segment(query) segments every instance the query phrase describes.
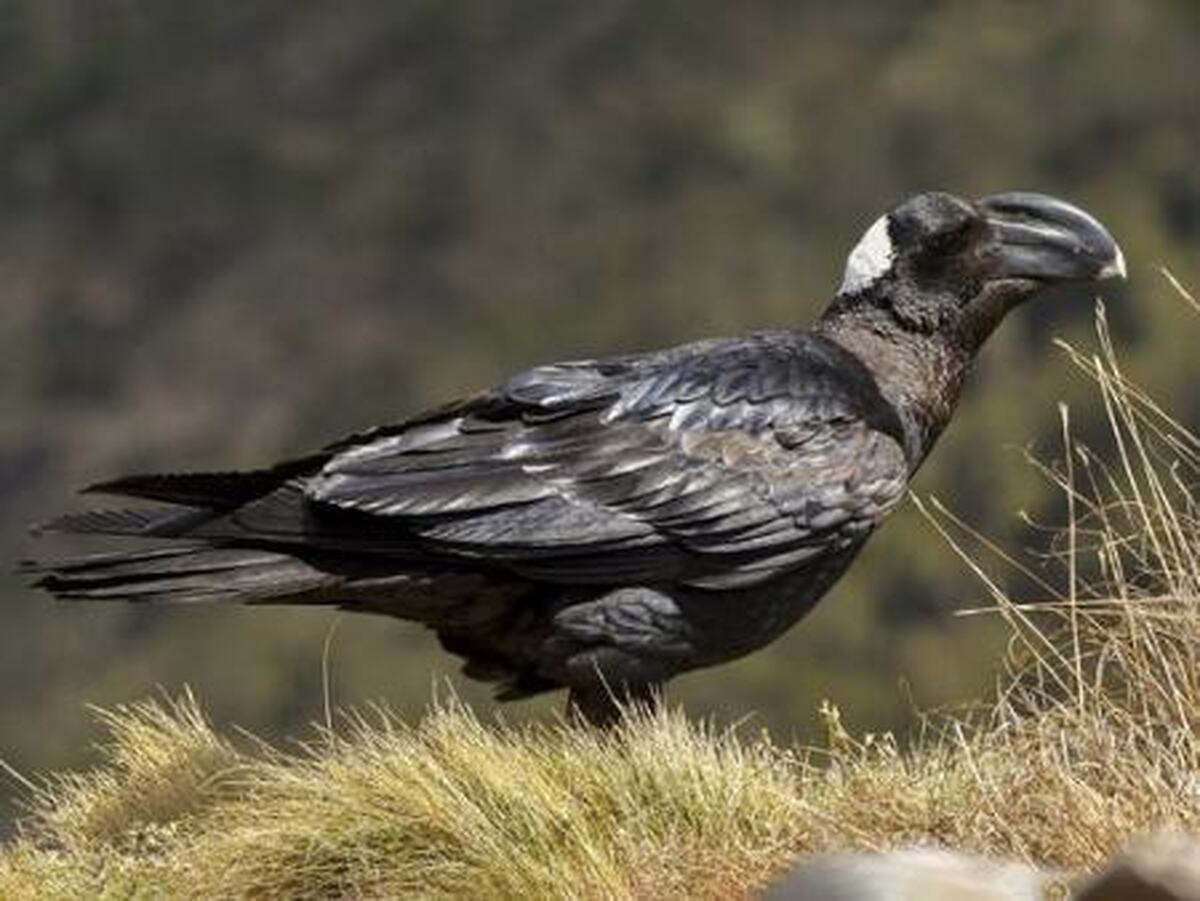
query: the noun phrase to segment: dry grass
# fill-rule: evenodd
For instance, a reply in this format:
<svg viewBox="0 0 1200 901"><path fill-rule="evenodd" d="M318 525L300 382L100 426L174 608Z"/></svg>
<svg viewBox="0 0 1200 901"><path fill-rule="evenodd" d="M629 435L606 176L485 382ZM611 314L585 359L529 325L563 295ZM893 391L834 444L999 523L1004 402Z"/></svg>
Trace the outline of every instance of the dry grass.
<svg viewBox="0 0 1200 901"><path fill-rule="evenodd" d="M1168 824L1200 830L1200 547L1194 486L1200 473L1200 441L1124 378L1100 312L1098 353L1066 352L1095 381L1111 427L1111 447L1098 454L1074 442L1065 409L1063 461L1042 469L1065 493L1069 515L1048 565L1030 569L1047 596L1036 604L1011 602L980 560L1023 566L977 537L934 502L929 514L995 594L993 609L1011 628L1012 648L995 702L973 715L932 720L921 739L903 750L889 736L853 739L827 708L828 746L820 751L783 749L763 737L714 732L673 712L638 716L612 734L596 734L561 723L517 728L485 726L452 702L410 727L384 712L352 716L299 752L284 753L247 738L236 744L213 733L192 698L133 706L102 714L112 734L104 765L88 774L51 777L36 786L21 836L0 853L0 897L187 896L322 897L334 895L520 897L730 897L750 892L799 851L934 843L1068 867L1091 866L1132 835Z"/></svg>

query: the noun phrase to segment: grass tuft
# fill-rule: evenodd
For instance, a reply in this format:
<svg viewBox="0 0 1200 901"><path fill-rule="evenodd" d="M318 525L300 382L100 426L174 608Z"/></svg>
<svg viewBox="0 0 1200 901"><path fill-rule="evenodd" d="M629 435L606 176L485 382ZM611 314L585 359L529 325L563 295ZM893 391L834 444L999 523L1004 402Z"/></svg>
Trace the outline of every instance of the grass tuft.
<svg viewBox="0 0 1200 901"><path fill-rule="evenodd" d="M110 736L102 764L89 773L52 776L33 787L20 835L0 852L0 897L13 898L104 896L372 897L723 898L750 894L800 852L935 844L1070 869L1092 867L1133 836L1167 826L1200 832L1200 523L1194 489L1200 478L1200 441L1123 375L1100 307L1096 352L1063 347L1076 366L1095 382L1110 427L1109 446L1096 451L1076 441L1064 409L1062 460L1035 465L1062 490L1067 514L1048 558L1028 564L997 549L934 501L922 506L993 596L986 614L1003 617L1012 640L995 699L974 712L931 718L916 739L902 746L890 735L854 737L830 704L823 710L829 739L821 749L783 748L768 738L687 721L679 711L639 712L610 734L562 722L526 726L486 725L455 701L441 704L413 726L383 710L349 714L299 750L285 752L246 737L237 742L214 733L191 696L99 712ZM1005 594L996 570L1017 566L1046 593L1035 602L1016 603Z"/></svg>

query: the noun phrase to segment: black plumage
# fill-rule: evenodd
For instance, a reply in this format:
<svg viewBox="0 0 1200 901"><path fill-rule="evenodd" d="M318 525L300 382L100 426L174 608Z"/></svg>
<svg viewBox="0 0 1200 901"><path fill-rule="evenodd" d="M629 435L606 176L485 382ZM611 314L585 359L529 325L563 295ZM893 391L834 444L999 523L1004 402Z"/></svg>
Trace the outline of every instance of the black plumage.
<svg viewBox="0 0 1200 901"><path fill-rule="evenodd" d="M155 501L167 506L70 514L46 525L45 530L143 536L169 542L157 550L31 564L40 585L62 599L325 604L418 620L436 629L445 648L466 658L467 674L500 682L502 698L567 686L578 710L597 723L612 719L615 697L644 697L676 673L738 657L777 637L817 602L892 508L948 420L971 358L1008 309L1049 282L1124 274L1119 249L1094 218L1040 194L1008 194L970 203L942 193L914 197L874 225L850 257L842 289L813 328L699 342L660 352L535 367L487 393L338 442L317 454L254 472L130 476L91 487L91 491Z"/></svg>

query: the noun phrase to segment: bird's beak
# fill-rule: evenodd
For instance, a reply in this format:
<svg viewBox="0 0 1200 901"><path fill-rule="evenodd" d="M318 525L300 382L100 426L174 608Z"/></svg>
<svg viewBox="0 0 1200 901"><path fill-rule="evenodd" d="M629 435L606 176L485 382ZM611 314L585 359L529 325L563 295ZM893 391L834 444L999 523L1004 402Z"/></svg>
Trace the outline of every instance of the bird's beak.
<svg viewBox="0 0 1200 901"><path fill-rule="evenodd" d="M1080 280L1101 280L1126 276L1125 262L1121 250L1105 227L1090 214L1059 199L1031 192L1013 192L988 196L977 201L977 206L991 227L993 236L988 249L994 264L994 277L1031 279L1045 281Z"/></svg>

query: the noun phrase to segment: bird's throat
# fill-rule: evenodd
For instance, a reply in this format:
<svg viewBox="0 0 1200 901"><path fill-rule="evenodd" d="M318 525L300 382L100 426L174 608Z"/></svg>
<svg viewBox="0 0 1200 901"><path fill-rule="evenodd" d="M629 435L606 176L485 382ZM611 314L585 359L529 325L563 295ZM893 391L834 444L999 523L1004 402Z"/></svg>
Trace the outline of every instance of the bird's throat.
<svg viewBox="0 0 1200 901"><path fill-rule="evenodd" d="M873 375L882 394L896 409L905 431L905 449L911 471L915 471L930 451L951 417L970 366L972 354L945 334L913 331L904 328L889 316L827 315L816 325L816 330L854 354Z"/></svg>

